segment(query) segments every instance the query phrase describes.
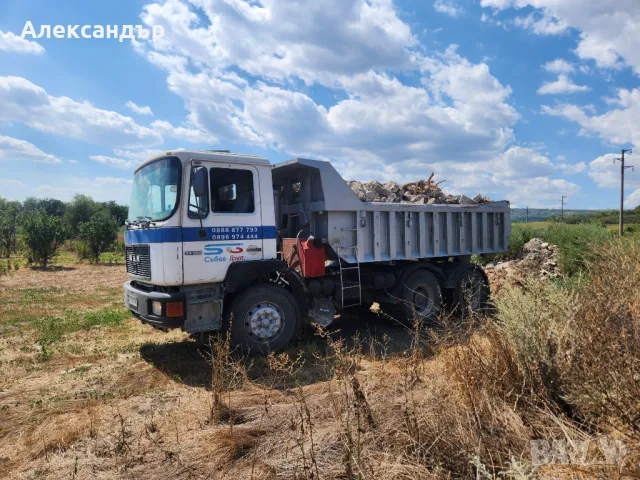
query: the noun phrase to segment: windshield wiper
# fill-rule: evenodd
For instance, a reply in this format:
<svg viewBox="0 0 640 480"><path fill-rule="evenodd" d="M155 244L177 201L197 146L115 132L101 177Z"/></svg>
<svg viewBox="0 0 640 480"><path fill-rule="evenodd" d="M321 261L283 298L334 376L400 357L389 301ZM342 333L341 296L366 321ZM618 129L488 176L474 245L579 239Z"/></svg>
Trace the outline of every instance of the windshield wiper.
<svg viewBox="0 0 640 480"><path fill-rule="evenodd" d="M128 229L131 226L139 226L143 228L147 228L151 225L155 225L155 222L154 222L152 217L146 216L138 216L137 215L136 220L131 221L127 219L125 223Z"/></svg>

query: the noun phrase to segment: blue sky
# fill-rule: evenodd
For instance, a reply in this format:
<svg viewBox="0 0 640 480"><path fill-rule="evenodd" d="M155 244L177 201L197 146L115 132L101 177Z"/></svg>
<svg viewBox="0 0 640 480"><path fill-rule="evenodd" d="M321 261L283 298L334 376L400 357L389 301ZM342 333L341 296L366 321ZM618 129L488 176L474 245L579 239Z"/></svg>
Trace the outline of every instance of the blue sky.
<svg viewBox="0 0 640 480"><path fill-rule="evenodd" d="M471 195L479 193L511 200L515 206L558 207L561 194L567 196L569 208L616 208L618 200L618 170L613 161L621 148L637 147L640 142L640 35L640 3L635 0L302 0L287 2L272 0L65 1L61 2L4 0L0 5L0 197L22 200L29 196L70 199L75 192L127 204L132 174L137 164L156 152L178 148L225 149L265 156L275 163L298 155L331 160L346 178L407 181L426 177L433 171L449 192ZM165 35L157 39L44 38L20 37L27 20L39 31L41 25L123 25L161 26ZM627 175L627 206L640 205L640 172Z"/></svg>

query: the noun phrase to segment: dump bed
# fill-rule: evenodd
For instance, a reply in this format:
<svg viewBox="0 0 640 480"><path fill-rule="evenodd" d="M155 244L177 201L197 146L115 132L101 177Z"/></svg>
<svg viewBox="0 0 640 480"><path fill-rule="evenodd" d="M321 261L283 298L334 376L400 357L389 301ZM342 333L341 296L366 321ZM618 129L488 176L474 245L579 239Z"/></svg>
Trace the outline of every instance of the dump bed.
<svg viewBox="0 0 640 480"><path fill-rule="evenodd" d="M276 211L276 224L283 237L294 237L307 226L314 237L324 239L346 262L373 262L458 256L464 255L501 252L508 249L510 233L510 209L508 201L501 201L478 204L443 204L423 205L392 203L362 202L329 162L296 158L273 166L272 170Z"/></svg>

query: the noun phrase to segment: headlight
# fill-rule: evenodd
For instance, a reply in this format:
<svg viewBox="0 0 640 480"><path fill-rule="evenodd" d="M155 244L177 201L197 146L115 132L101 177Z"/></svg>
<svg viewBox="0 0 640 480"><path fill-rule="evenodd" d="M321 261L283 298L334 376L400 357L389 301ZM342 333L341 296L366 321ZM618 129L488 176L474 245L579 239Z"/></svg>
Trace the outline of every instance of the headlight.
<svg viewBox="0 0 640 480"><path fill-rule="evenodd" d="M152 314L156 316L161 316L162 314L162 303L159 301L152 301L151 306Z"/></svg>

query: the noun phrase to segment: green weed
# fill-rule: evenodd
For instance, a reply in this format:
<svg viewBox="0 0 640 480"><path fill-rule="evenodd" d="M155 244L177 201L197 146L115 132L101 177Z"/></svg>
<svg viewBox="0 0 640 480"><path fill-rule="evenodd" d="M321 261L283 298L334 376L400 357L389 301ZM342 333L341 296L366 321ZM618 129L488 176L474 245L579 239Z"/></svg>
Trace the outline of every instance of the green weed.
<svg viewBox="0 0 640 480"><path fill-rule="evenodd" d="M95 327L103 327L108 328L122 324L124 320L130 316L130 312L122 308L110 308L87 313L79 313L67 310L62 317L47 316L39 318L31 323L38 336L38 342L42 344L51 344L60 340L64 335L78 331L85 330L89 330Z"/></svg>

